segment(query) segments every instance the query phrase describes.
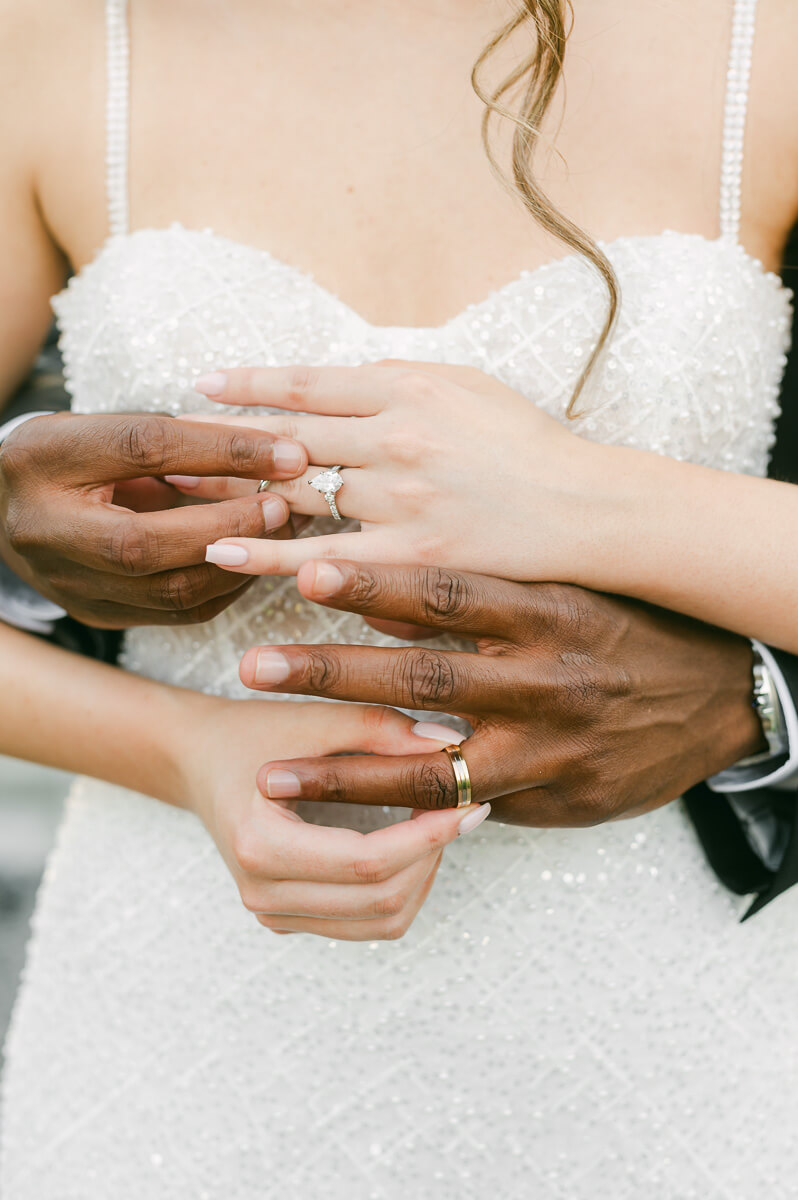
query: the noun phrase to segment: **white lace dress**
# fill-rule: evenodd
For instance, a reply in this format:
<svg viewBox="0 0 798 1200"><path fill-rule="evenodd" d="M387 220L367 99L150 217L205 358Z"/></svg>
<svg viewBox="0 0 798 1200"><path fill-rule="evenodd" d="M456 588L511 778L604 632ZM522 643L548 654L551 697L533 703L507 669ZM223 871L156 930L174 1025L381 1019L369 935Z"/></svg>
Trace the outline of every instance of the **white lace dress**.
<svg viewBox="0 0 798 1200"><path fill-rule="evenodd" d="M270 935L244 909L214 845L195 818L139 795L83 779L74 788L39 897L25 974L7 1045L1 1186L5 1200L618 1200L789 1200L798 1174L798 1042L798 899L790 894L741 927L741 904L715 882L678 803L637 820L584 830L524 830L491 822L447 851L430 897L404 940L369 944ZM109 179L113 232L95 260L54 301L76 411L155 410L173 412L211 408L191 387L193 377L220 364L356 363L388 356L477 365L559 418L604 315L605 293L589 268L574 255L530 271L438 328L374 327L307 276L259 249L179 226L129 232L126 225L124 6L109 0ZM737 243L742 137L754 2L737 0L723 160L722 235L716 240L673 231L604 244L624 291L620 327L590 393L584 436L758 475L765 474L788 335L790 294ZM246 647L274 640L392 643L353 617L304 604L290 580L263 580L217 620L195 629L137 629L125 639L124 665L154 678L229 696L243 695L236 668ZM403 810L321 808L320 820L375 826L408 815Z"/></svg>

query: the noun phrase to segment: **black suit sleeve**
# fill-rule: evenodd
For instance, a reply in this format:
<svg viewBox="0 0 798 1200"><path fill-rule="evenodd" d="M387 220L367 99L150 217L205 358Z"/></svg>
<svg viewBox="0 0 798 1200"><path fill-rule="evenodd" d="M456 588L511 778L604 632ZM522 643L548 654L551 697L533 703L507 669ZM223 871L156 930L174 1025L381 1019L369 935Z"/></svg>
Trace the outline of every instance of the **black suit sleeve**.
<svg viewBox="0 0 798 1200"><path fill-rule="evenodd" d="M786 847L777 868L771 870L754 850L733 810L728 797L700 785L685 796L687 808L711 865L723 883L736 893L757 895L743 919L760 911L764 906L798 882L798 793L794 787L789 790L765 788L746 794L757 799L782 828ZM768 474L775 478L798 485L798 308L795 309L793 327L793 351L789 357L782 388L781 403L782 410L777 429L777 439ZM798 657L772 649L793 699L794 705L798 710ZM793 233L785 258L784 281L798 292L798 225Z"/></svg>

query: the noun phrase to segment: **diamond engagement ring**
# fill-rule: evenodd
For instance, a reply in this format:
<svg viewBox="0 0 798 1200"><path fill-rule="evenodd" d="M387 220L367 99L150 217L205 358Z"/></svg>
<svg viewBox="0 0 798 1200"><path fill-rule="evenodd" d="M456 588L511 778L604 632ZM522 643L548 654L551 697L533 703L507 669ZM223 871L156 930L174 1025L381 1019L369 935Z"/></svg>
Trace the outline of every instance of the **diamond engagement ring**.
<svg viewBox="0 0 798 1200"><path fill-rule="evenodd" d="M340 473L342 468L340 464L323 471L308 481L309 485L322 494L327 502L334 520L340 521L344 519L339 512L335 500L335 495L343 487L344 482Z"/></svg>

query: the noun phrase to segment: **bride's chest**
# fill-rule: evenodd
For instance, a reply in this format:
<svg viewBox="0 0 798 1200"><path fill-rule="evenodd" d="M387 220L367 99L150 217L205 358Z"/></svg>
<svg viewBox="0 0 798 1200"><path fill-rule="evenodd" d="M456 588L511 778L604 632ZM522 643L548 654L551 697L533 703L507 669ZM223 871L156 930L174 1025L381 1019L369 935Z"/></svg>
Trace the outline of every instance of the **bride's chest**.
<svg viewBox="0 0 798 1200"><path fill-rule="evenodd" d="M208 370L241 365L277 365L294 362L355 364L389 357L472 365L498 377L560 420L605 320L605 289L586 262L572 255L525 273L437 327L373 325L306 274L258 249L178 225L114 238L53 302L61 329L66 373L75 411L208 411L213 405L192 390L192 379ZM647 448L681 458L762 475L766 467L789 332L790 294L737 246L692 235L666 234L620 239L604 245L622 285L621 315L615 334L581 398L575 431L592 439Z"/></svg>

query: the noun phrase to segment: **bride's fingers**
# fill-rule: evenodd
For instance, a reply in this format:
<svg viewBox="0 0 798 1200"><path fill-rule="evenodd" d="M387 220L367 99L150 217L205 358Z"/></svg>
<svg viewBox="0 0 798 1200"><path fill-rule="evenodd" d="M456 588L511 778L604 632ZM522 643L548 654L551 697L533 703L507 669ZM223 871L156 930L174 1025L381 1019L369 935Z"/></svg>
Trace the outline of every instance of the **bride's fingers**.
<svg viewBox="0 0 798 1200"><path fill-rule="evenodd" d="M390 367L371 365L353 367L331 366L319 367L294 365L289 367L239 368L215 372L197 379L194 385L195 390L217 402L237 406L263 406L301 412L345 416L369 416L378 413L389 405L396 394L396 384L412 375L418 376L418 370L409 371L406 367Z"/></svg>
<svg viewBox="0 0 798 1200"><path fill-rule="evenodd" d="M208 545L206 549L205 560L228 570L251 575L293 576L304 563L313 559L349 559L368 562L395 563L401 560L401 556L380 533L368 531L306 538L289 542L261 542L255 539L239 538L224 538Z"/></svg>
<svg viewBox="0 0 798 1200"><path fill-rule="evenodd" d="M371 919L353 920L279 916L257 916L260 923L276 932L305 932L338 940L369 941L398 939L406 933L425 901L434 882L441 859L438 854L431 870L421 884L398 912Z"/></svg>
<svg viewBox="0 0 798 1200"><path fill-rule="evenodd" d="M398 915L405 907L426 880L441 854L439 850L399 871L392 877L379 883L363 885L353 885L326 883L308 883L297 880L277 880L264 885L259 900L259 914L266 917L327 918L364 921Z"/></svg>
<svg viewBox="0 0 798 1200"><path fill-rule="evenodd" d="M206 477L170 475L164 477L165 481L179 492L192 498L219 501L250 496L256 493L259 485L257 481L228 477Z"/></svg>
<svg viewBox="0 0 798 1200"><path fill-rule="evenodd" d="M313 753L320 755L364 754L394 756L426 754L439 750L441 738L456 740L457 734L441 725L425 724L423 732L426 736L420 739L416 721L406 714L390 707L358 703L321 706L315 702L298 705L298 709L312 710L315 725L318 730L320 715L328 716L328 724L316 735ZM301 720L303 714L298 710L297 717Z"/></svg>
<svg viewBox="0 0 798 1200"><path fill-rule="evenodd" d="M375 436L369 421L350 416L321 416L306 414L290 415L230 415L222 409L216 414L189 414L178 419L200 423L256 429L260 433L268 432L281 440L296 440L305 447L311 461L330 465L338 462L360 467L374 458L373 447Z"/></svg>
<svg viewBox="0 0 798 1200"><path fill-rule="evenodd" d="M240 888L246 906L257 910L260 889L265 881L277 878L360 885L381 883L391 878L401 869L444 847L457 837L463 820L478 806L421 813L418 819L405 820L364 834L348 828L321 826L293 819L270 801L261 799L245 843L238 847L239 868L248 876L246 885Z"/></svg>

